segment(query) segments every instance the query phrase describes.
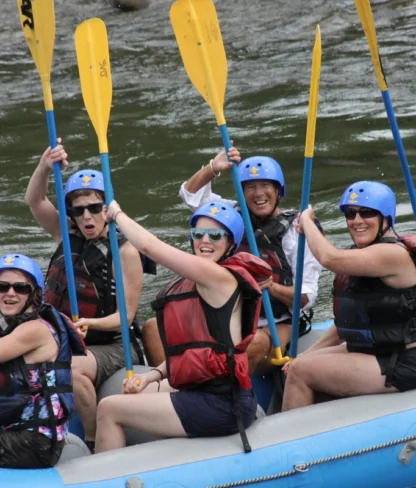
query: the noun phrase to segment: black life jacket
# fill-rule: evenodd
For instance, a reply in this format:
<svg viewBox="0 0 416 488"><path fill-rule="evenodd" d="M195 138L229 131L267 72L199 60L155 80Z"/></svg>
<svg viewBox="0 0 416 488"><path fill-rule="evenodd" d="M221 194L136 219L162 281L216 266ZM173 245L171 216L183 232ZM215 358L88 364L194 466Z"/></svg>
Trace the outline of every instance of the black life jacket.
<svg viewBox="0 0 416 488"><path fill-rule="evenodd" d="M346 341L348 350L352 352L361 352L373 354L386 354L403 348L408 344L416 341L416 285L403 289L390 288L380 278L366 277L354 277L343 274L337 274L334 279L333 292L333 307L336 325L340 338ZM406 246L414 261L416 254L416 236L404 236L399 239L395 238L380 238L376 243L396 244L401 242Z"/></svg>
<svg viewBox="0 0 416 488"><path fill-rule="evenodd" d="M255 237L259 252L259 257L271 266L273 274L273 281L284 286L293 286L293 275L291 267L287 260L281 241L299 212L296 210L288 210L268 219L259 225L255 225ZM270 295L270 299L272 307L273 315L276 319L280 318L284 314L290 314L288 306ZM237 251L243 251L250 252L246 236ZM260 316L265 318L265 312L262 304Z"/></svg>
<svg viewBox="0 0 416 488"><path fill-rule="evenodd" d="M32 364L27 364L22 356L5 363L0 363L0 429L6 427L12 430L24 430L30 428L38 429L42 426L49 427L52 431L54 440L56 443L57 426L67 422L74 409L74 399L72 391L72 380L71 365L72 355L86 355L85 345L76 333L69 319L59 312L52 306L45 304L39 308L38 317L52 325L59 338L59 351L55 361ZM64 413L63 418L57 419L54 414L51 399L52 394L57 394ZM33 417L27 420L22 419L22 412L34 395L39 395L34 403L34 412ZM48 419L39 419L41 396L45 400L48 411ZM30 370L38 371L39 387L33 387L30 383L29 379ZM55 386L47 386L48 377L53 371L55 375Z"/></svg>
<svg viewBox="0 0 416 488"><path fill-rule="evenodd" d="M109 238L105 237L88 241L78 229L70 229L69 234L79 312L79 316L85 318L94 318L103 317L114 313L117 309L115 290L115 283L113 279L112 266L113 262ZM70 316L70 307L63 248L64 244L60 243L50 262L46 278L45 289L45 301L52 304L56 308L63 313ZM86 339L86 345L109 344L120 338L122 334L118 331L106 331L89 329ZM156 265L151 259L141 257L145 272L156 275ZM117 232L119 248L125 243L126 239L121 233ZM134 322L132 326L138 334L138 325Z"/></svg>

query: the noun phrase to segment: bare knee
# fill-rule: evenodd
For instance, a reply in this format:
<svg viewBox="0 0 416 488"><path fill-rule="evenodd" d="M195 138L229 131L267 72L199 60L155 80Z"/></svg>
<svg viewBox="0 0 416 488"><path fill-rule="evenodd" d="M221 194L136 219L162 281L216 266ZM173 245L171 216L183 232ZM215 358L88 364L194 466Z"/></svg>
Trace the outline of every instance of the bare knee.
<svg viewBox="0 0 416 488"><path fill-rule="evenodd" d="M102 423L115 422L116 404L115 398L119 396L110 396L102 399L99 403L97 407L97 424Z"/></svg>
<svg viewBox="0 0 416 488"><path fill-rule="evenodd" d="M307 382L308 377L311 373L310 365L309 361L305 361L301 356L292 362L288 370L286 382L287 384L292 383L303 382Z"/></svg>
<svg viewBox="0 0 416 488"><path fill-rule="evenodd" d="M73 389L74 395L76 399L81 397L88 396L90 399L92 394L95 396L95 387L92 381L78 369L72 369L72 375Z"/></svg>

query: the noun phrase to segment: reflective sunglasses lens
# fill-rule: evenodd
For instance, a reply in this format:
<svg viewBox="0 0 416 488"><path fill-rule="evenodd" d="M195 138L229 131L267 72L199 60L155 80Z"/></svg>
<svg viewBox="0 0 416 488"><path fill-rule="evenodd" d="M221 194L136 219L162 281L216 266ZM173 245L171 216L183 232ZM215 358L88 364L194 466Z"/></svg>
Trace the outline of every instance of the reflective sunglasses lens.
<svg viewBox="0 0 416 488"><path fill-rule="evenodd" d="M212 230L214 231L208 231L208 235L210 240L213 242L215 242L220 241L225 234L226 233L221 232L217 230Z"/></svg>
<svg viewBox="0 0 416 488"><path fill-rule="evenodd" d="M193 240L202 240L205 234L205 232L200 231L197 229L193 229L192 228L191 233Z"/></svg>

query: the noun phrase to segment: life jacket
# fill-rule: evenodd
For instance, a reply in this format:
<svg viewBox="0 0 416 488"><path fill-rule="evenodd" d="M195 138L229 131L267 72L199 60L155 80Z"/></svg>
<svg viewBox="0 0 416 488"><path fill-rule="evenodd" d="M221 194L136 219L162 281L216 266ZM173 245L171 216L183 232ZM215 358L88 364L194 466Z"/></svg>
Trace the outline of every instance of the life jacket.
<svg viewBox="0 0 416 488"><path fill-rule="evenodd" d="M248 358L245 352L255 333L260 311L260 301L261 291L256 282L265 280L270 276L271 270L262 260L248 253L238 253L219 264L230 271L236 279L242 295L242 341L234 346L231 340L227 343L212 335L212 328L207 320L195 282L184 278L176 278L161 289L151 307L156 311L159 331L165 353L168 379L171 386L176 389L196 389L209 385L209 391L223 391L222 386L226 383L229 387L228 391L232 392L237 419L245 450L251 450L245 435L241 419L241 412L238 405L238 390L235 383L243 390L252 388L248 368ZM224 323L223 328L229 332L230 323Z"/></svg>
<svg viewBox="0 0 416 488"><path fill-rule="evenodd" d="M30 428L37 430L43 426L51 429L54 441L56 441L56 430L57 426L67 422L74 409L74 399L72 391L72 380L71 365L72 355L86 355L86 348L84 342L79 338L70 320L50 305L45 304L40 307L38 317L52 325L59 338L59 350L55 361L32 364L27 364L22 356L0 364L0 428L7 428L11 430L24 430ZM39 395L34 402L34 412L32 418L26 420L22 420L22 413L24 409L35 395ZM62 418L57 419L53 410L51 398L54 393L58 395L63 414ZM48 419L39 419L40 402L40 396L45 400L48 411ZM29 376L31 371L36 371L39 381L39 387L35 388L30 383ZM48 386L48 377L54 372L55 378L55 386Z"/></svg>
<svg viewBox="0 0 416 488"><path fill-rule="evenodd" d="M247 355L241 353L245 352L254 335L259 314L261 293L256 281L270 277L270 268L259 259L248 253L238 253L219 264L231 272L236 277L243 297L242 328L243 341L236 346L219 342L211 335L195 282L184 278L178 278L170 282L161 289L152 305L157 314L158 327L165 350L169 383L175 389L189 389L215 378L229 376L230 372L227 365L227 354L235 355L235 375L242 389L251 389L251 382L248 373ZM223 327L229 329L229 323Z"/></svg>
<svg viewBox="0 0 416 488"><path fill-rule="evenodd" d="M293 286L293 275L291 267L287 260L281 241L299 212L296 210L288 210L277 215L256 226L254 233L259 252L259 257L270 265L273 275L273 281L284 286ZM270 300L274 317L279 318L285 314L290 314L288 306L270 295ZM248 242L245 236L237 251L250 252ZM265 317L266 315L262 304L260 316Z"/></svg>
<svg viewBox="0 0 416 488"><path fill-rule="evenodd" d="M346 341L348 350L352 352L361 352L373 354L385 354L404 349L406 345L416 341L416 285L405 289L397 289L387 286L381 279L372 277L354 277L343 274L337 274L334 279L333 292L333 307L335 322L340 338ZM415 262L416 254L416 234L397 238L381 238L376 243L396 244L400 243L404 244Z"/></svg>
<svg viewBox="0 0 416 488"><path fill-rule="evenodd" d="M70 229L69 234L74 273L76 293L78 302L79 316L85 318L94 318L103 317L114 313L117 309L117 305L115 293L115 284L112 273L112 256L109 237L105 237L91 240L87 240L78 229ZM45 301L51 304L61 312L70 315L70 306L63 248L64 244L60 243L50 262L46 278L45 291ZM87 345L107 344L113 342L121 337L120 331L106 331L89 329L86 339ZM142 257L142 262L144 266L144 272L151 274L156 274L155 263L150 259ZM118 244L120 248L127 240L121 233L117 232ZM137 324L133 324L137 332Z"/></svg>

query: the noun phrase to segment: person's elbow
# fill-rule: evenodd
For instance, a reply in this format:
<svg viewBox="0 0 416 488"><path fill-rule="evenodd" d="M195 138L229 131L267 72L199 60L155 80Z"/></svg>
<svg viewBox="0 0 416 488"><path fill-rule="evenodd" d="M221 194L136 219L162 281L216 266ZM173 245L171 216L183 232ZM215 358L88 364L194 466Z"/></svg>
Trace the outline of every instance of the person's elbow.
<svg viewBox="0 0 416 488"><path fill-rule="evenodd" d="M301 296L301 303L302 309L306 310L310 308L310 304L308 307L309 302L310 302L308 294L304 293L302 293Z"/></svg>

